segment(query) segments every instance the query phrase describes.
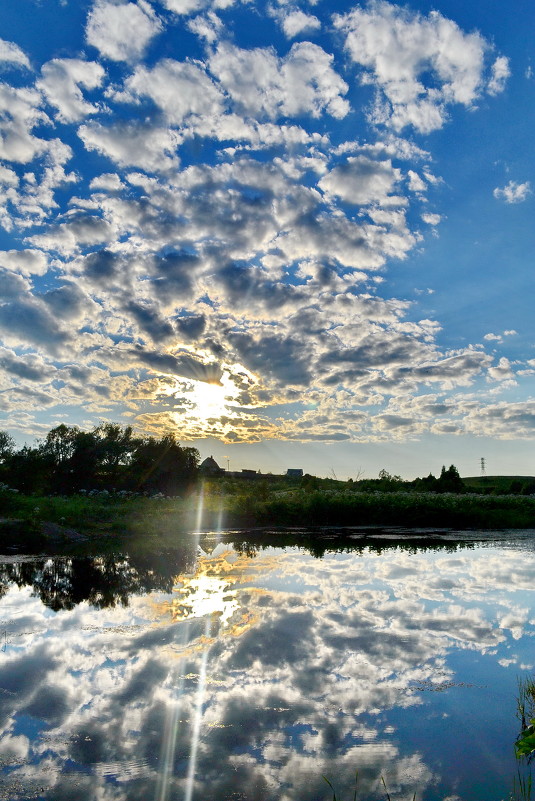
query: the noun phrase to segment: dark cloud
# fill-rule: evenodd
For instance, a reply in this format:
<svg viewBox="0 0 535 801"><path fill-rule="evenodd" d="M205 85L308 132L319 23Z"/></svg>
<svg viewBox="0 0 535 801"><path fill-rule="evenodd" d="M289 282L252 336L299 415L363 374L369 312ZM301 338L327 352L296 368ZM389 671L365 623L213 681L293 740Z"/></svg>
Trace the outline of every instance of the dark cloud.
<svg viewBox="0 0 535 801"><path fill-rule="evenodd" d="M390 335L385 334L377 336L369 336L362 344L355 347L349 347L338 349L332 349L323 354L321 358L322 363L336 364L346 362L352 363L363 368L375 368L393 365L400 362L411 362L422 349L421 344L413 339L394 334Z"/></svg>
<svg viewBox="0 0 535 801"><path fill-rule="evenodd" d="M281 384L302 385L308 385L312 379L312 374L303 342L294 337L285 338L276 334L255 338L249 333L230 333L228 339L235 349L244 365L254 373L267 376Z"/></svg>
<svg viewBox="0 0 535 801"><path fill-rule="evenodd" d="M217 364L206 364L185 353L175 355L153 351L146 351L137 347L129 352L135 356L137 361L155 371L162 372L209 383L219 383L222 375L221 367Z"/></svg>
<svg viewBox="0 0 535 801"><path fill-rule="evenodd" d="M69 336L60 326L55 318L44 305L33 299L23 299L15 302L8 303L0 307L0 325L8 334L12 334L24 341L30 342L54 352L69 340Z"/></svg>
<svg viewBox="0 0 535 801"><path fill-rule="evenodd" d="M195 255L184 253L169 253L154 258L152 269L153 275L151 283L157 297L165 301L173 299L184 300L190 296L193 288L193 272L199 265L199 258Z"/></svg>
<svg viewBox="0 0 535 801"><path fill-rule="evenodd" d="M126 311L130 313L142 331L149 335L153 341L157 342L168 339L175 334L173 327L167 319L161 314L157 308L131 300L124 307Z"/></svg>
<svg viewBox="0 0 535 801"><path fill-rule="evenodd" d="M68 283L56 289L51 290L45 293L42 298L56 317L62 320L70 320L78 318L81 314L83 309L87 304L87 298L80 288L74 284Z"/></svg>
<svg viewBox="0 0 535 801"><path fill-rule="evenodd" d="M83 266L88 279L97 284L102 282L105 284L118 275L122 259L119 255L106 249L102 249L86 256L83 260Z"/></svg>
<svg viewBox="0 0 535 801"><path fill-rule="evenodd" d="M2 270L0 270L0 299L5 300L11 300L27 293L29 286L28 282L23 278L15 273Z"/></svg>
<svg viewBox="0 0 535 801"><path fill-rule="evenodd" d="M311 647L311 631L314 620L311 610L304 612L282 613L273 619L266 620L261 628L252 629L240 639L232 657L230 665L233 669L243 669L251 666L257 659L264 666L279 666L296 663L307 656Z"/></svg>
<svg viewBox="0 0 535 801"><path fill-rule="evenodd" d="M202 335L206 327L206 318L203 314L184 317L180 317L175 320L175 324L179 333L188 339L194 340ZM221 348L218 354L214 349L213 351L215 355L221 355Z"/></svg>
<svg viewBox="0 0 535 801"><path fill-rule="evenodd" d="M381 414L376 419L379 426L384 429L394 429L408 427L412 426L415 421L411 418L390 414Z"/></svg>
<svg viewBox="0 0 535 801"><path fill-rule="evenodd" d="M24 359L20 358L9 352L5 352L5 355L0 355L0 366L7 372L24 379L32 381L43 381L48 378L51 378L56 371L54 367L40 363L30 357Z"/></svg>
<svg viewBox="0 0 535 801"><path fill-rule="evenodd" d="M285 283L267 280L265 275L258 268L243 264L230 263L217 273L217 277L224 286L230 301L234 304L248 307L255 303L261 303L268 309L277 309L291 301L298 301L306 296L300 289Z"/></svg>

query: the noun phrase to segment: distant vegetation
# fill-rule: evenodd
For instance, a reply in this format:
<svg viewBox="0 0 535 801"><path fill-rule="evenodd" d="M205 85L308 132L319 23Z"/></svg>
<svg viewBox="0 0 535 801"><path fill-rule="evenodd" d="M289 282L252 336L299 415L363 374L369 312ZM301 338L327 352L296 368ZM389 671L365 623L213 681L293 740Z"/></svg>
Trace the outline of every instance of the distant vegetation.
<svg viewBox="0 0 535 801"><path fill-rule="evenodd" d="M438 477L431 475L408 482L381 469L378 478L341 481L304 474L303 478L255 474L247 479L224 474L214 477L201 477L197 449L181 446L172 434L159 438L134 436L132 428L105 422L90 431L64 425L56 426L34 447L15 448L12 438L0 431L0 516L19 519L38 528L43 520L89 532L144 531L153 533L197 527L238 526L391 526L451 528L535 528L535 480L531 477L487 477L462 480L455 466L443 467ZM199 517L201 495L203 515Z"/></svg>
<svg viewBox="0 0 535 801"><path fill-rule="evenodd" d="M131 427L110 423L104 423L89 431L84 431L75 426L60 425L52 429L36 447L24 447L16 451L12 438L4 432L0 432L0 481L27 495L46 495L50 494L71 495L75 493L95 491L179 494L189 487L197 478L199 453L195 448L181 446L171 433L157 440L153 437L135 437Z"/></svg>

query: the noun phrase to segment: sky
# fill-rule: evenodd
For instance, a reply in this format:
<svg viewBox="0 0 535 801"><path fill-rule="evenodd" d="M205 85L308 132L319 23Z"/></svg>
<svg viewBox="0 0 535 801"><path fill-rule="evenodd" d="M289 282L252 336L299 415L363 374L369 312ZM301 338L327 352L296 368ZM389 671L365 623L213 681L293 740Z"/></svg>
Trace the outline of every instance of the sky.
<svg viewBox="0 0 535 801"><path fill-rule="evenodd" d="M381 468L410 479L454 462L463 475L478 475L483 456L488 474L534 474L533 441L535 427L532 262L535 243L532 140L535 118L532 49L535 7L529 0L428 3L201 0L0 0L0 428L31 444L60 422L89 429L105 419L131 426L139 433L157 436L170 432L226 467L277 473L292 467L320 476L375 477Z"/></svg>

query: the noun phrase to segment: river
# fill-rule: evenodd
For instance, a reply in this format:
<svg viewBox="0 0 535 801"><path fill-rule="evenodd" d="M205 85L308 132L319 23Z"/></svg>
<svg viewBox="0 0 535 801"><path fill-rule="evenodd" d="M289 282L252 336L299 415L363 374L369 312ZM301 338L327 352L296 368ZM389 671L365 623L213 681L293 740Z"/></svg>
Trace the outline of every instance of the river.
<svg viewBox="0 0 535 801"><path fill-rule="evenodd" d="M514 743L521 726L517 716L518 680L535 674L535 531L488 533L450 532L446 537L400 536L395 530L372 537L345 530L342 540L333 532L277 535L275 541L245 532L182 535L180 542L154 553L148 548L74 557L13 554L0 556L0 799L113 801L330 801L334 795L323 776L333 785L338 801L352 800L357 772L356 799L376 799L442 801L500 801L518 797L519 776L525 778L530 768L515 760Z"/></svg>

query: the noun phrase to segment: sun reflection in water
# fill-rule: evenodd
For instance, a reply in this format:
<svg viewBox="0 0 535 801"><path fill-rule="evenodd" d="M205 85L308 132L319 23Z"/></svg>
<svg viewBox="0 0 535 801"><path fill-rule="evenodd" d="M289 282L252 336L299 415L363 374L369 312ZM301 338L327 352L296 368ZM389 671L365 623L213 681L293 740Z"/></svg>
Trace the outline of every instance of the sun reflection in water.
<svg viewBox="0 0 535 801"><path fill-rule="evenodd" d="M186 784L185 801L191 801L193 793L199 740L203 714L203 707L206 683L206 676L208 657L208 645L203 651L199 673L199 677L195 709L193 723L190 754ZM204 635L206 639L210 632L210 617L205 620L205 631Z"/></svg>
<svg viewBox="0 0 535 801"><path fill-rule="evenodd" d="M214 632L225 635L240 636L256 622L256 616L247 610L241 611L237 590L233 587L251 579L250 569L251 560L243 556L237 556L225 546L219 543L221 526L215 534L215 547L210 555L202 551L199 543L203 519L204 501L204 490L202 486L197 500L196 521L196 545L199 554L194 575L183 575L176 578L172 602L159 607L161 611L170 615L173 622L181 623L183 627L182 635L178 644L180 657L174 669L175 684L172 701L168 706L162 741L161 766L156 792L155 801L169 801L174 774L175 754L180 722L181 701L184 691L186 661L193 651L202 647L195 704L191 725L190 753L183 801L192 801L194 791L196 766L202 725L206 686L208 682L208 658ZM196 645L191 643L191 622L204 618L204 631L202 636L197 638ZM222 522L223 510L221 506L220 517Z"/></svg>
<svg viewBox="0 0 535 801"><path fill-rule="evenodd" d="M228 579L202 573L194 578L183 578L181 587L177 588L178 597L172 601L172 616L174 621L184 620L194 618L201 618L205 616L218 616L221 627L227 625L239 606L235 590L231 590Z"/></svg>

